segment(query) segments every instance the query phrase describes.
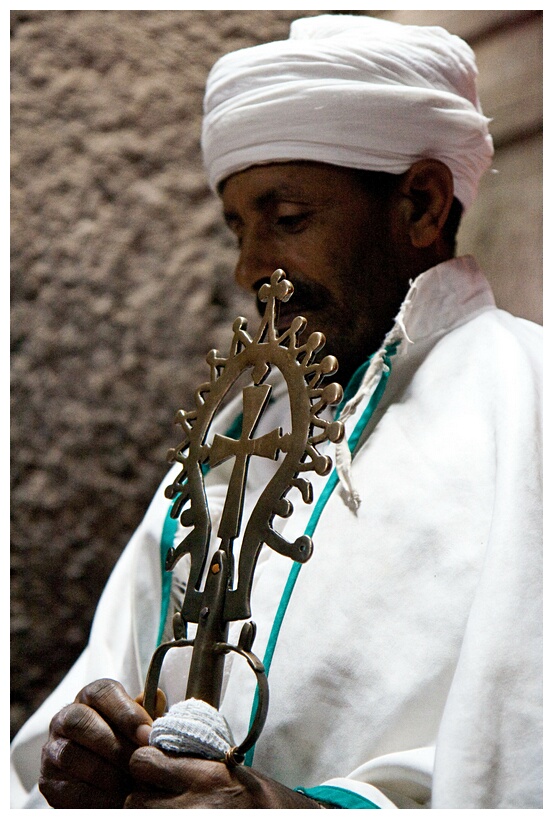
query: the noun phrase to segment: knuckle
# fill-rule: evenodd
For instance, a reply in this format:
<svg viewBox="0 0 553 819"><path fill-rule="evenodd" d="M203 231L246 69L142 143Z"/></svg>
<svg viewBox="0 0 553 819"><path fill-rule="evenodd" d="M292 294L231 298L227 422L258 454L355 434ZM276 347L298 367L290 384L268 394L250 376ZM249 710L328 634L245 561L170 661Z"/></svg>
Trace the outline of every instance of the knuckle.
<svg viewBox="0 0 553 819"><path fill-rule="evenodd" d="M59 769L63 768L66 761L70 744L69 740L58 738L46 744L43 750L42 762L43 766L43 770L45 770L51 765Z"/></svg>
<svg viewBox="0 0 553 819"><path fill-rule="evenodd" d="M133 734L138 725L147 721L151 723L150 718L139 704L131 698L120 683L110 679L99 679L83 688L77 697L77 703L89 708L98 713L112 725L126 734Z"/></svg>
<svg viewBox="0 0 553 819"><path fill-rule="evenodd" d="M53 739L60 736L68 736L72 734L76 728L86 727L87 722L91 719L90 709L80 704L71 704L60 710L52 719L50 725L50 737Z"/></svg>
<svg viewBox="0 0 553 819"><path fill-rule="evenodd" d="M48 743L42 748L40 776L46 782L48 782L50 777L56 775L55 754L51 754L52 747L52 743Z"/></svg>
<svg viewBox="0 0 553 819"><path fill-rule="evenodd" d="M81 735L90 731L97 717L96 714L89 706L78 704L69 706L60 713L59 727L62 735L70 738Z"/></svg>
<svg viewBox="0 0 553 819"><path fill-rule="evenodd" d="M81 690L77 696L76 701L82 703L89 705L102 704L109 700L115 695L123 691L121 684L111 679L103 678L90 683Z"/></svg>

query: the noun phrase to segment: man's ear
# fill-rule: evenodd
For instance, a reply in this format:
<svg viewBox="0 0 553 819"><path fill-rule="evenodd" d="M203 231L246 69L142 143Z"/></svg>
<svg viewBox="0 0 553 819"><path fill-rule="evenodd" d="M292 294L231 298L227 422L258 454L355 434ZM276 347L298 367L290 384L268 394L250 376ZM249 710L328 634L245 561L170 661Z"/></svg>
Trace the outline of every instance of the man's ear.
<svg viewBox="0 0 553 819"><path fill-rule="evenodd" d="M412 246L416 248L428 248L438 240L449 213L453 200L453 178L450 169L441 161L433 159L423 159L416 162L402 175L400 187L401 205L401 216L404 221L403 227L408 233Z"/></svg>

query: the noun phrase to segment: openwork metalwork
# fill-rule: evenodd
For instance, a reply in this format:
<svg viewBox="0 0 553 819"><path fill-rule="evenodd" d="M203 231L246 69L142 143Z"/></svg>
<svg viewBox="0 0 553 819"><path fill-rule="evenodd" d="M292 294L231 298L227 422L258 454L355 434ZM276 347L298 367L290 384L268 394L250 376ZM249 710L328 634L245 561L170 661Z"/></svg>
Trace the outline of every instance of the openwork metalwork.
<svg viewBox="0 0 553 819"><path fill-rule="evenodd" d="M251 651L255 630L254 622L245 622L237 647L227 643L228 622L250 618L250 597L257 558L263 544L301 563L308 561L313 549L310 537L303 535L291 542L273 528L275 517L288 518L294 509L287 495L294 486L307 504L313 500L312 484L306 476L309 470L324 476L331 468L331 459L316 448L325 441L338 442L344 433L341 422L321 418L323 410L341 401L342 389L338 383L323 384L324 379L335 372L339 364L333 356L319 356L326 338L316 331L301 342L307 319L297 316L282 334L276 329L277 302L288 302L294 289L282 270L275 270L269 282L262 285L257 298L267 306L255 336L249 336L245 318L235 319L229 356L223 357L216 349L207 354L211 378L196 390L194 410L177 412L176 421L184 432L184 441L169 453L169 459L182 465L179 474L165 493L173 502L171 514L190 530L179 545L167 553L166 568L170 571L185 554L190 554L191 567L181 610L175 614L173 622L175 639L158 647L151 664L145 691L145 708L153 715L158 678L166 651L179 645L193 647L186 697L195 697L219 708L225 654L232 650L242 655L257 675L260 705L247 739L233 751L233 759L238 762L260 733L268 707L268 686L262 663ZM212 537L212 524L204 482L205 472L232 458L234 462L217 534L220 543L206 571ZM271 397L272 387L266 380L274 367L279 370L287 385L291 430L285 433L280 426L257 438L254 434ZM236 439L217 433L210 438L208 433L222 402L244 372L250 372L251 381L242 390L243 403L241 435ZM244 527L242 522L248 465L253 456L280 461L271 480L261 493ZM187 623L198 623L194 640L187 639ZM234 543L241 538L237 568L235 572Z"/></svg>

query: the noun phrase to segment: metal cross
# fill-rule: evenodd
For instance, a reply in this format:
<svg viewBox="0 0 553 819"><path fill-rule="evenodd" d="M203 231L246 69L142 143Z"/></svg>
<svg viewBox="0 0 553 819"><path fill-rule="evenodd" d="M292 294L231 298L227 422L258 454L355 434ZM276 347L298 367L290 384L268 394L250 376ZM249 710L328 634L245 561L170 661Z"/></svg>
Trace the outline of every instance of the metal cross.
<svg viewBox="0 0 553 819"><path fill-rule="evenodd" d="M316 449L324 441L338 442L344 433L340 422L321 419L322 410L341 401L342 389L336 382L322 386L322 380L336 371L338 364L333 356L319 357L325 336L313 332L303 342L306 319L297 316L280 336L275 325L276 301L288 301L294 290L282 270L275 270L270 281L261 287L257 298L268 305L253 339L246 331L246 319L236 319L228 358L212 349L206 360L210 367L210 380L196 390L196 408L188 412L180 410L176 417L186 436L181 445L170 453L171 459L182 464L180 473L165 493L173 502L171 514L190 530L178 547L169 550L166 565L171 570L184 554L190 554L191 567L181 611L173 619L175 639L158 647L152 659L145 686L144 707L153 715L157 685L163 659L169 649L180 646L194 647L185 698L194 697L219 707L225 655L232 650L245 658L258 678L259 705L247 738L230 754L236 763L259 736L267 711L268 687L263 665L251 651L256 624L245 622L237 645L227 644L228 622L250 618L250 595L257 558L263 544L301 563L309 559L312 549L311 539L304 535L289 543L273 526L274 516L288 517L294 509L286 496L294 486L307 504L312 500L312 486L304 474L311 470L324 476L331 469L331 459ZM242 536L236 588L233 584L234 574L233 542L240 536L249 459L254 455L277 461L280 452L284 455L272 477L257 499ZM205 572L211 536L211 520L204 484L204 472L233 457L234 463L218 531L220 545ZM216 433L209 445L208 433L218 408L232 386L246 370L254 383L244 388L242 431L238 440ZM253 436L270 399L271 385L264 383L273 367L279 370L288 387L291 431L284 435L279 427L257 438ZM187 622L198 623L194 640L186 639Z"/></svg>

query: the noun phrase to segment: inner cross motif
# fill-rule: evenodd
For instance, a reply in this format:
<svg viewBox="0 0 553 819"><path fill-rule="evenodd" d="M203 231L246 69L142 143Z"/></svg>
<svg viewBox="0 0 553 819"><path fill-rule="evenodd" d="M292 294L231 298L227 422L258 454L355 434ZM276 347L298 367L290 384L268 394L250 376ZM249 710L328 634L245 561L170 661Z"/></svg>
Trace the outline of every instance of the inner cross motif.
<svg viewBox="0 0 553 819"><path fill-rule="evenodd" d="M285 451L287 436L278 428L258 438L251 438L266 406L272 389L270 385L247 386L243 390L243 416L241 437L237 440L216 434L212 442L209 460L210 466L214 467L231 457L236 458L229 483L218 533L225 551L229 552L232 541L238 537L243 510L248 463L251 456L255 455L276 460L280 451Z"/></svg>

